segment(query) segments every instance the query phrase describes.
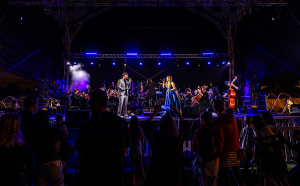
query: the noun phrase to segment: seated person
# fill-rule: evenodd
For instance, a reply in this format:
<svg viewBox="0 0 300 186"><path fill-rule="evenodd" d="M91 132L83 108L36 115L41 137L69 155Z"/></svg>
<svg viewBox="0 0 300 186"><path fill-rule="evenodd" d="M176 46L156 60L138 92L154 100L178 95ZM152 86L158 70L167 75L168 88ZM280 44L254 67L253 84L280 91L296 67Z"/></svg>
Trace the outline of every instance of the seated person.
<svg viewBox="0 0 300 186"><path fill-rule="evenodd" d="M186 93L187 93L185 97L186 97L187 101L186 104L189 105L191 104L193 96L192 95L191 90L189 87L187 90L186 88Z"/></svg>

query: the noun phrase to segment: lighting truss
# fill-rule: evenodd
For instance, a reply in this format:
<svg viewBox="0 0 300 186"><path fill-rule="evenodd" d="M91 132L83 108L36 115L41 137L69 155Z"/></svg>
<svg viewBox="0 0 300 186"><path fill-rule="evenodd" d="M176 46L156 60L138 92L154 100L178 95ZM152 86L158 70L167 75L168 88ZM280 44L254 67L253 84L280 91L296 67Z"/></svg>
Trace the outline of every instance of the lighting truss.
<svg viewBox="0 0 300 186"><path fill-rule="evenodd" d="M80 0L62 0L58 1L48 0L34 0L36 1L28 0L12 0L7 3L13 5L20 5L36 5L38 4L44 6L71 6L69 5L76 6L103 6L107 7L120 6L118 7L127 6L155 6L153 7L160 6L249 6L253 5L260 6L266 6L281 5L283 6L287 4L287 0L176 0L163 0L165 1L157 0L134 0L136 1L128 0L115 0L117 1L111 0L112 1L106 0L84 0L86 1Z"/></svg>
<svg viewBox="0 0 300 186"><path fill-rule="evenodd" d="M105 54L89 55L78 53L69 53L65 55L68 59L89 58L94 58L109 59L127 59L131 58L144 59L163 59L165 58L178 59L182 58L186 59L188 58L189 59L210 58L228 58L232 57L233 54L225 53L216 53L208 55L198 54L174 54L170 55L152 54L139 54L135 55L119 54Z"/></svg>

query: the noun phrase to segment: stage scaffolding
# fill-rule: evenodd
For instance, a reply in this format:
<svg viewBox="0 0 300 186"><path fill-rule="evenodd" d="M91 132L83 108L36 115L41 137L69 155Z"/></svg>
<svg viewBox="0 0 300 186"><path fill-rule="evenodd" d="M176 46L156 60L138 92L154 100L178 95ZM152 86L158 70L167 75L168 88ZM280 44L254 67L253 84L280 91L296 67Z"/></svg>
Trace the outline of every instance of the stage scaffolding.
<svg viewBox="0 0 300 186"><path fill-rule="evenodd" d="M44 8L45 13L54 17L59 22L62 29L64 29L64 38L63 38L65 49L67 54L63 55L66 61L68 55L71 53L70 47L72 41L84 23L93 18L114 8L123 7L176 7L196 14L208 20L214 24L227 41L228 45L228 54L230 62L229 69L229 80L233 79L234 75L234 67L235 63L234 58L234 44L237 26L237 23L246 15L251 13L253 8L260 6L271 6L278 7L287 5L288 0L133 0L63 0L9 0L8 4L12 6L40 6ZM65 60L64 64L64 81L69 82L69 75L67 64ZM225 17L222 12L222 7L230 7L230 15Z"/></svg>
<svg viewBox="0 0 300 186"><path fill-rule="evenodd" d="M203 59L208 58L206 59L215 58L223 58L230 59L232 56L233 55L229 53L225 53L205 54L172 54L168 55L154 54L139 54L135 55L119 54L96 54L92 55L77 53L68 53L64 55L69 59L87 58L91 58L110 59L127 59L131 58L144 59L162 59L166 58L177 59L198 59L202 58Z"/></svg>

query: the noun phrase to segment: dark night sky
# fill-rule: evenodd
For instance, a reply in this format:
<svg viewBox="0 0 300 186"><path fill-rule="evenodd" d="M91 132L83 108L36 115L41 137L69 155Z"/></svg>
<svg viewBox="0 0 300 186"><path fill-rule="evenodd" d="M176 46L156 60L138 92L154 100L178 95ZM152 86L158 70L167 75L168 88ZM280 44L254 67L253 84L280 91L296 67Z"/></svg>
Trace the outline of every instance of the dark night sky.
<svg viewBox="0 0 300 186"><path fill-rule="evenodd" d="M200 16L179 8L169 7L127 7L117 8L97 16L85 23L72 42L71 52L82 53L93 51L100 53L124 53L128 52L151 53L169 52L174 53L199 53L206 52L227 53L227 42L221 34L213 24ZM258 11L244 17L238 24L235 45L235 65L236 73L240 73L249 77L253 74L262 79L266 85L278 77L295 84L300 80L300 76L290 68L300 72L299 52L300 44L300 26L286 6L280 12L273 7L260 7ZM14 10L10 9L0 25L1 36L0 43L5 45L0 53L1 67L9 68L16 64L38 48L45 45L43 49L20 65L14 70L25 75L30 75L35 78L42 78L46 73L55 78L62 78L63 58L62 31L57 21L52 17L47 15L38 7L20 7ZM203 84L224 86L224 81L228 79L228 67L224 66L216 67L220 60L214 60L209 67L206 60L183 59L179 61L180 67L174 65L157 77L156 81L167 75L172 75L176 84L183 89L189 86L194 87ZM95 66L85 65L85 68L92 76L91 83L96 87L103 83L103 79L116 81L124 70L128 71L135 81L145 81L142 77L128 68L126 70L120 63L124 60L117 60L117 66L111 67L111 60L95 60ZM143 61L144 66L138 66L139 60L128 60L127 65L147 77L151 77L175 62L171 60L161 60L162 65L158 68L156 59ZM289 5L296 18L300 21L300 14L298 10L300 6L300 1L293 0ZM270 54L256 49L261 44L262 48ZM5 9L3 5L0 9L1 17ZM190 61L190 66L184 66L185 61ZM282 61L282 63L270 56L272 55ZM25 18L20 22L20 16ZM90 60L83 63L88 64ZM100 67L96 65L103 63ZM226 7L221 10L229 9ZM276 20L272 21L273 16Z"/></svg>

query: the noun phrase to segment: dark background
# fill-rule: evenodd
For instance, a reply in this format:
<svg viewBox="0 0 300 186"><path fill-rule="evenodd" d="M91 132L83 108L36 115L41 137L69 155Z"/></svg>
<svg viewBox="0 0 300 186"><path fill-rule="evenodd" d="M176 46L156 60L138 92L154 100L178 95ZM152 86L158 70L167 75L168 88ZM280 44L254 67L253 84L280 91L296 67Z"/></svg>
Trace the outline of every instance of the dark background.
<svg viewBox="0 0 300 186"><path fill-rule="evenodd" d="M164 52L177 53L200 53L204 52L227 53L227 42L217 29L214 24L197 15L179 8L169 7L154 8L150 7L123 7L114 9L98 16L85 23L72 42L71 52L78 53L91 52L121 54L126 52L149 53L160 53ZM300 25L296 19L300 20L299 8L300 3L295 0L289 3L290 11L286 6L280 10L273 7L260 7L242 19L238 24L235 42L235 71L250 78L254 75L265 85L273 82L276 78L280 78L291 84L297 84L300 79L300 75L289 68L300 71L299 53L300 45ZM63 32L58 22L39 7L27 7L9 8L0 25L0 42L3 46L0 55L1 68L5 70L12 67L37 49L43 47L40 51L15 68L14 72L24 77L40 79L47 73L53 79L63 79L63 56L64 50L62 40ZM207 66L207 60L191 59L181 59L177 61L166 59L161 60L161 66L157 66L157 59L151 59L143 60L143 65L139 66L140 60L132 60L128 59L126 69L122 64L124 60L116 59L116 66L112 66L112 60L93 59L94 65L90 65L91 60L75 60L84 64L84 69L91 74L91 88L100 87L105 78L107 86L111 81L116 81L120 78L123 71L128 71L133 81L145 81L146 79L133 71L134 70L147 77L151 77L167 67L172 66L156 77L154 82L171 74L178 88L184 89L188 87L195 88L199 85L218 86L221 90L225 89L224 81L228 80L228 65L221 65L222 60L211 60L212 64ZM263 49L283 62L282 64L262 50L256 51L260 43ZM0 16L2 17L7 7L4 3L0 8ZM222 7L222 15L228 15L229 7ZM186 61L190 62L189 66L185 65ZM296 18L291 15L292 11ZM19 20L22 15L23 20Z"/></svg>

